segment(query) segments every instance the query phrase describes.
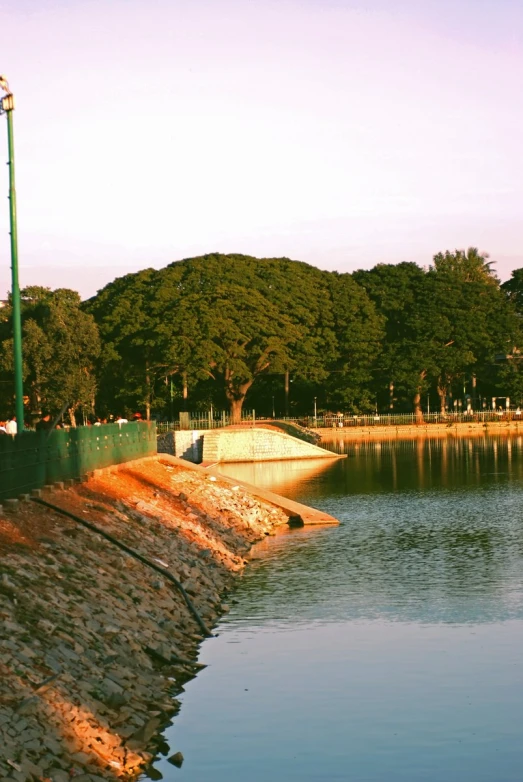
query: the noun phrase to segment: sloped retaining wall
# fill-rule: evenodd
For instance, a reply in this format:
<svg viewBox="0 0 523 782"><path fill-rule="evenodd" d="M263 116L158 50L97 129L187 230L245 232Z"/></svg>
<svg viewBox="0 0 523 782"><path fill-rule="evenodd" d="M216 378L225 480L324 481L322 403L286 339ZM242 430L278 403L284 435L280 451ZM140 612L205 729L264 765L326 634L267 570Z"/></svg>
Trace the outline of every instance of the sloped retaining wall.
<svg viewBox="0 0 523 782"><path fill-rule="evenodd" d="M166 453L192 463L197 464L202 463L203 453L203 436L204 432L199 430L184 430L180 431L169 431L158 436L158 453Z"/></svg>
<svg viewBox="0 0 523 782"><path fill-rule="evenodd" d="M60 514L31 502L23 502L15 512L0 512L0 781L4 782L67 782L73 778L79 782L130 781L166 746L160 734L181 705L175 696L183 690L183 684L197 669L196 648L204 636L179 591L164 577L98 535ZM153 457L124 465L117 471L99 471L85 483L50 493L48 499L55 506L87 520L179 579L208 628L228 609L222 598L244 565L249 546L288 521L288 514L228 481L168 458L166 465ZM182 748L174 745L168 753Z"/></svg>
<svg viewBox="0 0 523 782"><path fill-rule="evenodd" d="M231 429L212 430L203 434L203 464L234 462L271 461L292 459L325 458L340 458L337 454L331 452L283 433L261 428Z"/></svg>

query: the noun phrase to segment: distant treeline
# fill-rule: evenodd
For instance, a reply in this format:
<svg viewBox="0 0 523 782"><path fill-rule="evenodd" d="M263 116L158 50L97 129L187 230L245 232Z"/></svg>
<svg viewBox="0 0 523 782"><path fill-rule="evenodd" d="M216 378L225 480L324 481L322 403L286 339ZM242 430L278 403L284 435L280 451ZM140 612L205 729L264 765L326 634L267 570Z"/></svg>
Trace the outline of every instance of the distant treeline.
<svg viewBox="0 0 523 782"><path fill-rule="evenodd" d="M420 411L429 403L432 409L444 409L455 400L479 406L493 397L509 397L517 405L523 401L521 354L523 301L523 268L513 272L511 280L501 286L486 256L472 249L438 254L426 270L413 263L383 264L351 274L323 271L304 263L283 258L258 259L243 255L212 254L173 263L160 270L148 269L116 279L85 303L75 291L32 287L22 290L24 380L28 415L65 408L73 415L141 412L166 418L176 417L181 410L228 409L238 418L244 405L262 415L311 415L315 399L317 410L353 412ZM6 414L13 411L10 306L0 310L0 403Z"/></svg>

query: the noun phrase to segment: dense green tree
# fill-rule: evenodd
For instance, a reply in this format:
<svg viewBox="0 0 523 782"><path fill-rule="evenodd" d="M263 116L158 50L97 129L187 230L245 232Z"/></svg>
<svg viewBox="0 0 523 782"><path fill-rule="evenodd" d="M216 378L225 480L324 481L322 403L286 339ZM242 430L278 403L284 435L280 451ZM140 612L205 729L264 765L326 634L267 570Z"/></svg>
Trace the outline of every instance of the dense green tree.
<svg viewBox="0 0 523 782"><path fill-rule="evenodd" d="M329 378L327 384L329 406L345 410L350 409L356 412L369 412L375 408L375 395L373 387L373 372L377 369L382 347L384 317L377 314L376 308L363 287L359 285L350 274L330 274L330 284L336 348L334 357L328 362Z"/></svg>
<svg viewBox="0 0 523 782"><path fill-rule="evenodd" d="M493 370L496 353L507 351L517 337L518 327L513 308L508 305L489 261L474 248L437 254L427 272L414 264L404 263L395 266L379 265L369 271L358 271L353 276L366 290L386 319L386 335L377 373L378 384L382 393L389 381L391 403L397 396L408 395L412 400L414 410L421 419L421 398L431 387L437 390L441 408L444 412L449 394L459 384L462 389L465 378L474 385L478 377L487 389L497 373Z"/></svg>
<svg viewBox="0 0 523 782"><path fill-rule="evenodd" d="M441 410L445 410L445 401L452 386L457 381L461 384L464 378L471 377L474 384L477 378L487 388L495 375L495 355L509 352L515 343L519 329L514 310L507 302L487 255L481 255L476 248L469 248L466 252L462 250L436 255L427 275L429 286L429 297L427 303L427 316L432 325L432 337L427 344L427 351L433 359L434 377L440 399Z"/></svg>
<svg viewBox="0 0 523 782"><path fill-rule="evenodd" d="M401 263L396 265L379 264L369 271L359 270L353 274L354 279L365 289L385 321L385 331L382 350L377 362L375 376L375 391L381 408L387 406L392 411L397 405L411 404L419 414L421 394L427 390L429 369L426 345L426 304L428 296L426 274L420 267L413 263Z"/></svg>
<svg viewBox="0 0 523 782"><path fill-rule="evenodd" d="M21 290L23 345L23 365L24 389L29 399L29 412L36 416L43 410L55 413L66 406L74 426L76 412L80 407L91 408L96 390L95 364L100 352L99 334L93 318L81 310L79 293L66 289L51 290L47 288L32 286ZM0 324L0 372L4 381L2 388L6 389L13 371L12 356L11 308L9 304L3 311L5 318Z"/></svg>
<svg viewBox="0 0 523 782"><path fill-rule="evenodd" d="M511 302L514 306L518 314L523 318L523 267L512 271L510 279L501 285L501 288Z"/></svg>
<svg viewBox="0 0 523 782"><path fill-rule="evenodd" d="M367 381L367 364L373 361L378 342L379 320L364 291L347 275L334 275L288 259L256 259L248 256L213 254L174 263L158 271L148 270L116 280L85 305L95 317L106 345L104 379L114 387L116 397L123 399L127 390L139 401L139 388L151 400L150 390L156 379L178 373L197 382L206 377L215 380L229 404L234 420L238 420L247 394L256 380L269 374L293 375L310 383L323 382L334 368L345 373L345 385L358 385L359 397L365 397L361 387ZM127 378L123 389L118 388L117 377Z"/></svg>
<svg viewBox="0 0 523 782"><path fill-rule="evenodd" d="M122 400L135 398L138 404L144 404L149 414L155 378L181 373L185 381L209 377L221 384L234 416L238 417L245 396L256 377L287 357L287 345L298 336L293 324L256 290L239 284L240 276L220 275L210 264L186 263L171 266L157 272L151 270L117 280L105 289L87 305L98 321L109 350L104 373L108 385L114 387L116 377L126 378L121 388L116 387L116 398Z"/></svg>
<svg viewBox="0 0 523 782"><path fill-rule="evenodd" d="M517 372L495 365L495 354L509 354L519 342L519 322L510 299L516 292L501 290L488 258L473 248L438 254L427 271L412 263L383 265L351 275L327 272L286 258L258 259L249 256L212 254L176 262L158 271L150 269L115 280L85 305L97 320L104 344L100 366L102 391L98 402L127 409L137 406L158 410L169 401L170 388L176 389L178 405L191 389L191 405L228 404L236 421L248 394L256 408L270 414L274 404L282 413L288 401L284 386L292 388L290 399L295 412L312 412L314 397L324 409L370 411L378 399L379 407L410 404L421 419L421 400L428 390L437 391L443 410L450 394L478 380L487 394L499 383L517 387Z"/></svg>
<svg viewBox="0 0 523 782"><path fill-rule="evenodd" d="M274 372L282 371L292 362L292 346L296 344L301 333L286 314L282 312L256 289L247 289L240 285L226 281L217 283L212 294L200 297L198 301L192 301L193 323L197 321L203 343L206 347L203 370L223 388L230 408L233 421L240 421L244 401L248 391L256 379L270 370Z"/></svg>
<svg viewBox="0 0 523 782"><path fill-rule="evenodd" d="M507 394L519 404L523 405L523 268L513 270L510 279L501 285L501 289L515 311L519 327L519 332L512 346L507 350L504 361L502 352L499 357L498 376L495 380L496 385L505 389Z"/></svg>
<svg viewBox="0 0 523 782"><path fill-rule="evenodd" d="M135 274L129 274L110 283L94 298L85 303L84 309L96 319L104 346L99 365L102 392L98 399L99 406L106 412L118 412L129 411L136 407L145 408L148 415L154 399L155 385L158 376L169 374L168 356L163 348L165 335L161 320L157 310L155 294L156 270L146 269Z"/></svg>

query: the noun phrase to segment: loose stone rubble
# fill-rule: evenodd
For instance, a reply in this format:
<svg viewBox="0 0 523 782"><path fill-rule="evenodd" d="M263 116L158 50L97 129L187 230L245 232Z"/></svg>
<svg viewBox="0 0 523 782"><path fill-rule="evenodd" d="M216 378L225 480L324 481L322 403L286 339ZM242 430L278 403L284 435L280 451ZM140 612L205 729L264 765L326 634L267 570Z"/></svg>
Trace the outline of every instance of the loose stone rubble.
<svg viewBox="0 0 523 782"><path fill-rule="evenodd" d="M76 522L31 502L21 502L16 511L0 511L0 780L7 782L68 782L96 782L109 779L135 779L159 752L170 751L161 735L180 706L175 697L197 670L197 648L203 636L179 591L167 579ZM245 491L206 474L148 459L126 465L118 471L105 471L83 484L43 495L46 500L92 522L180 579L206 626L211 627L228 606L223 602L236 574L242 570L250 545L288 520L283 512L248 495Z"/></svg>

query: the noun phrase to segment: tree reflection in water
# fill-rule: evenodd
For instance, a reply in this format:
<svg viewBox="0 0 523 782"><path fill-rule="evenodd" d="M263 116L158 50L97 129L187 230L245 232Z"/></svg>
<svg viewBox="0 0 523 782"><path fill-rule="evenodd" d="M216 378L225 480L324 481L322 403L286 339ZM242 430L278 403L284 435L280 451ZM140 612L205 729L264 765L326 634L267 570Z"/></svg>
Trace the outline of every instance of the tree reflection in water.
<svg viewBox="0 0 523 782"><path fill-rule="evenodd" d="M523 522L519 514L523 486L522 437L478 437L354 443L341 443L349 458L328 464L278 463L278 472L266 465L229 465L223 470L242 479L270 486L286 496L321 508L341 519L341 527L298 531L264 542L253 552L257 562L247 571L242 588L243 613L276 617L281 621L336 621L349 618L384 619L424 622L486 622L523 616Z"/></svg>

